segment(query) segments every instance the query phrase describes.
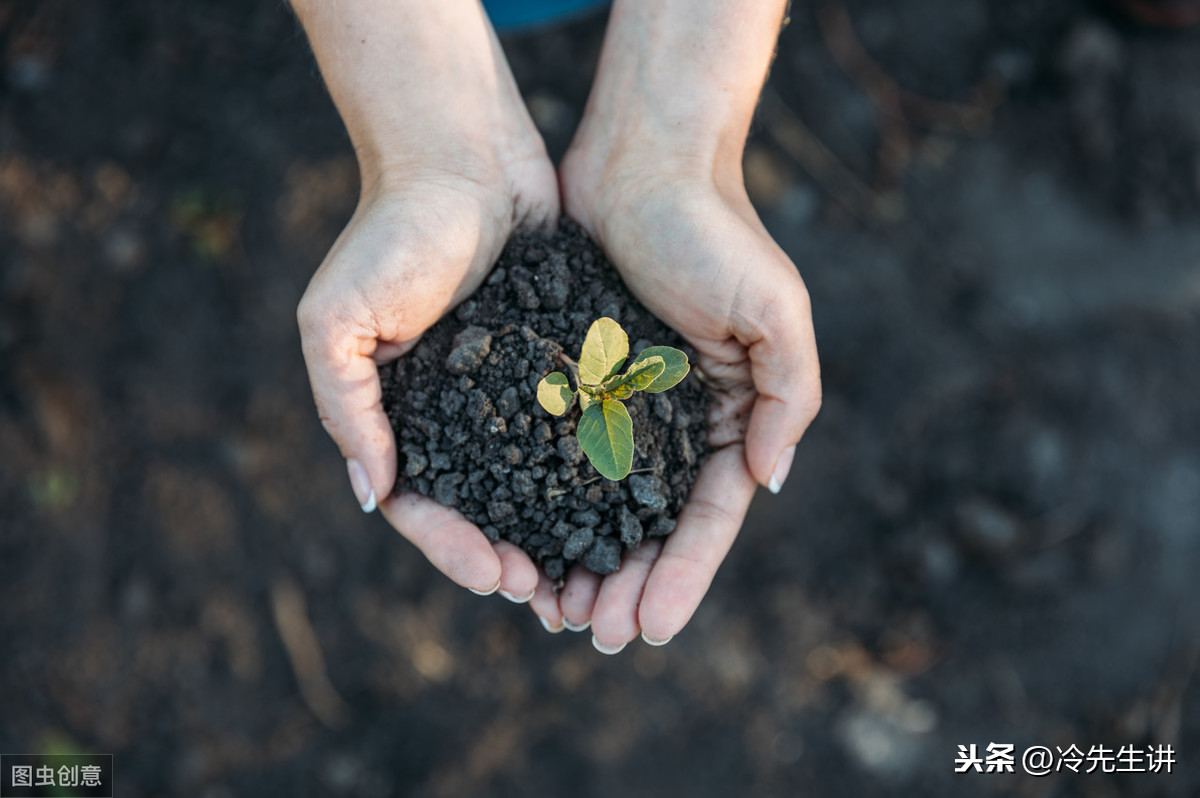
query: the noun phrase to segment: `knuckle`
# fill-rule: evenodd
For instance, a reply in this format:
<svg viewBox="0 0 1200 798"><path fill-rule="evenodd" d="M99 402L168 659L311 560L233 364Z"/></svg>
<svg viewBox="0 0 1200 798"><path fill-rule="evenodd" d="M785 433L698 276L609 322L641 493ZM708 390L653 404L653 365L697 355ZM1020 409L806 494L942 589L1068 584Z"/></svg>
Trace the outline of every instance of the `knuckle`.
<svg viewBox="0 0 1200 798"><path fill-rule="evenodd" d="M792 278L777 286L765 299L763 311L763 319L768 333L784 339L797 350L801 349L800 345L804 340L812 338L811 307L811 299L806 287L797 274L793 273Z"/></svg>
<svg viewBox="0 0 1200 798"><path fill-rule="evenodd" d="M297 308L297 318L303 352L310 365L314 362L340 362L348 355L353 339L359 335L358 325L348 323L345 309L336 303L325 301L321 296L310 291L301 300Z"/></svg>
<svg viewBox="0 0 1200 798"><path fill-rule="evenodd" d="M325 310L324 303L310 289L302 297L298 304L296 313L298 325L302 339L313 339L319 337L327 328L328 315Z"/></svg>
<svg viewBox="0 0 1200 798"><path fill-rule="evenodd" d="M792 302L794 309L800 313L802 317L807 318L811 316L812 307L811 296L807 288L802 279L797 275L793 293Z"/></svg>
<svg viewBox="0 0 1200 798"><path fill-rule="evenodd" d="M823 393L820 380L816 379L810 382L800 400L801 415L806 427L813 422L821 409L823 402Z"/></svg>
<svg viewBox="0 0 1200 798"><path fill-rule="evenodd" d="M738 523L727 507L707 497L696 497L692 502L692 510L701 521L708 523L715 527L728 527ZM701 561L685 555L682 551L675 554L681 560L688 562L695 566L702 566Z"/></svg>

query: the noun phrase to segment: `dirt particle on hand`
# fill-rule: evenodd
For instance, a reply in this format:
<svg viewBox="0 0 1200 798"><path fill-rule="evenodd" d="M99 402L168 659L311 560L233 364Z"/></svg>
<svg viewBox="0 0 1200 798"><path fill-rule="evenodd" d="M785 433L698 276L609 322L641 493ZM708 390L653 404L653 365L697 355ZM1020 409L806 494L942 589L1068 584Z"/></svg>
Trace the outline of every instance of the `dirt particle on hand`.
<svg viewBox="0 0 1200 798"><path fill-rule="evenodd" d="M595 540L592 545L583 556L581 561L585 567L597 574L604 575L616 572L619 568L620 564L621 544L616 540L610 537L600 537Z"/></svg>
<svg viewBox="0 0 1200 798"><path fill-rule="evenodd" d="M591 529L595 529L600 526L601 520L600 514L595 510L589 509L574 513L571 517L571 523L578 527L585 527Z"/></svg>
<svg viewBox="0 0 1200 798"><path fill-rule="evenodd" d="M448 473L440 475L435 481L434 486L434 498L442 504L450 505L454 503L457 496L457 488L465 479L464 475L460 473Z"/></svg>
<svg viewBox="0 0 1200 798"><path fill-rule="evenodd" d="M575 436L571 435L566 437L560 437L557 442L556 446L558 454L567 465L577 465L583 460L584 456L583 450Z"/></svg>
<svg viewBox="0 0 1200 798"><path fill-rule="evenodd" d="M641 542L643 538L643 528L641 522L625 506L621 506L619 524L621 542L628 549L636 548Z"/></svg>
<svg viewBox="0 0 1200 798"><path fill-rule="evenodd" d="M498 401L496 407L500 415L507 420L511 420L520 407L518 395L516 388L510 385L502 392Z"/></svg>
<svg viewBox="0 0 1200 798"><path fill-rule="evenodd" d="M579 559L592 545L594 540L594 531L589 527L579 528L574 530L567 539L563 547L562 553L565 558L571 560Z"/></svg>
<svg viewBox="0 0 1200 798"><path fill-rule="evenodd" d="M540 305L540 300L536 292L530 283L522 281L518 281L514 283L514 288L517 298L518 303L523 309L530 310L536 310Z"/></svg>
<svg viewBox="0 0 1200 798"><path fill-rule="evenodd" d="M446 359L446 367L452 374L463 374L473 371L479 367L491 352L492 336L488 330L477 326L469 326L455 336L452 347Z"/></svg>
<svg viewBox="0 0 1200 798"><path fill-rule="evenodd" d="M487 512L490 519L495 523L500 523L514 516L515 510L511 502L505 501L493 501L488 503L487 508Z"/></svg>
<svg viewBox="0 0 1200 798"><path fill-rule="evenodd" d="M547 577L552 580L557 580L562 578L565 572L565 564L562 557L556 556L552 556L545 559L542 564Z"/></svg>
<svg viewBox="0 0 1200 798"><path fill-rule="evenodd" d="M406 459L404 472L406 476L413 477L420 475L428 465L428 459L422 450L418 447L414 445L405 445L401 450Z"/></svg>
<svg viewBox="0 0 1200 798"><path fill-rule="evenodd" d="M503 455L505 461L511 465L519 465L522 460L522 452L520 448L515 445L509 445L504 448Z"/></svg>
<svg viewBox="0 0 1200 798"><path fill-rule="evenodd" d="M657 419L663 423L668 424L672 421L673 412L672 405L668 397L661 393L653 395L651 399L651 405Z"/></svg>
<svg viewBox="0 0 1200 798"><path fill-rule="evenodd" d="M547 267L538 278L538 288L542 303L547 309L560 310L566 306L569 296L569 273L565 255L557 252L551 255Z"/></svg>
<svg viewBox="0 0 1200 798"><path fill-rule="evenodd" d="M663 537L675 530L676 520L665 516L657 516L650 526L646 533L646 537Z"/></svg>
<svg viewBox="0 0 1200 798"><path fill-rule="evenodd" d="M645 475L640 474L630 476L628 479L634 499L643 506L656 510L666 509L666 499L663 494L660 480L654 475Z"/></svg>
<svg viewBox="0 0 1200 798"><path fill-rule="evenodd" d="M525 497L531 497L536 491L536 485L529 471L523 470L513 472L511 482L513 491L515 495Z"/></svg>

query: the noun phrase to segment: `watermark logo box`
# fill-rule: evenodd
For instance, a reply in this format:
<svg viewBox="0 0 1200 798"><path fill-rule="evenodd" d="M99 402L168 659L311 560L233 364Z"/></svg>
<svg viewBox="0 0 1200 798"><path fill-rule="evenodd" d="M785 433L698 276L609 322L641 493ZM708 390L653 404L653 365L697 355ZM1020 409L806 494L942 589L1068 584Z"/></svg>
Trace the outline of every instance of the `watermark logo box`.
<svg viewBox="0 0 1200 798"><path fill-rule="evenodd" d="M112 798L113 759L112 755L12 755L0 755L0 798Z"/></svg>

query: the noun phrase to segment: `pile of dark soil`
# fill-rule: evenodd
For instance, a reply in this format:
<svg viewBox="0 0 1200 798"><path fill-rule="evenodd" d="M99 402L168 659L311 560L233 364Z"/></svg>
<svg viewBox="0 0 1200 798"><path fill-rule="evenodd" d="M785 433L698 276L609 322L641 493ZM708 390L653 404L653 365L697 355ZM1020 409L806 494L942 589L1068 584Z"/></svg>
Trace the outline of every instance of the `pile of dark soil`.
<svg viewBox="0 0 1200 798"><path fill-rule="evenodd" d="M617 571L622 554L649 538L670 534L706 452L707 392L693 375L667 393L635 395L625 403L634 422L635 451L632 475L617 483L602 477L586 459L574 435L579 415L577 404L561 419L548 415L535 400L539 379L563 366L559 354L577 357L589 325L603 315L617 320L630 336L631 356L654 344L689 348L630 294L605 256L577 225L566 221L554 234L524 234L510 240L488 280L474 295L426 333L411 354L381 368L385 404L400 450L399 487L411 489L458 509L493 541L507 540L523 548L551 578L558 579L573 561L601 575Z"/></svg>

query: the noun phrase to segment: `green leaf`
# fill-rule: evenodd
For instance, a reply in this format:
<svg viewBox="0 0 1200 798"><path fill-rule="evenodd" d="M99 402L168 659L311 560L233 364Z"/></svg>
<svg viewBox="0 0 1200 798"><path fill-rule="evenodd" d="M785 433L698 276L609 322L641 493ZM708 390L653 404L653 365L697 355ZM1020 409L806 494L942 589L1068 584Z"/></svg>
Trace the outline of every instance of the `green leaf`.
<svg viewBox="0 0 1200 798"><path fill-rule="evenodd" d="M633 444L632 421L624 405L614 400L604 400L600 402L594 402L584 411L577 428L577 437L585 454L600 474L611 480L619 480L628 475L632 466Z"/></svg>
<svg viewBox="0 0 1200 798"><path fill-rule="evenodd" d="M537 397L539 402L546 411L556 416L564 414L570 405L572 394L566 375L560 372L553 372L542 379L537 386Z"/></svg>
<svg viewBox="0 0 1200 798"><path fill-rule="evenodd" d="M629 348L627 335L616 321L607 317L603 317L593 322L586 336L578 362L579 374L582 382L592 385L598 385L618 370L627 358Z"/></svg>
<svg viewBox="0 0 1200 798"><path fill-rule="evenodd" d="M662 358L665 364L664 371L645 387L640 389L650 393L656 393L664 391L675 386L689 373L690 367L687 356L684 352L675 348L666 346L651 346L641 352L630 367L631 371L639 362L653 358Z"/></svg>
<svg viewBox="0 0 1200 798"><path fill-rule="evenodd" d="M608 398L620 401L623 401L629 398L634 392L630 386L626 384L615 388L606 394Z"/></svg>
<svg viewBox="0 0 1200 798"><path fill-rule="evenodd" d="M623 375L612 377L604 385L605 391L614 392L620 391L621 395L615 398L625 398L634 391L643 390L665 371L666 364L663 359L657 356L652 356L647 358L635 361Z"/></svg>
<svg viewBox="0 0 1200 798"><path fill-rule="evenodd" d="M580 410L585 412L589 406L598 401L593 395L581 391L579 394Z"/></svg>

